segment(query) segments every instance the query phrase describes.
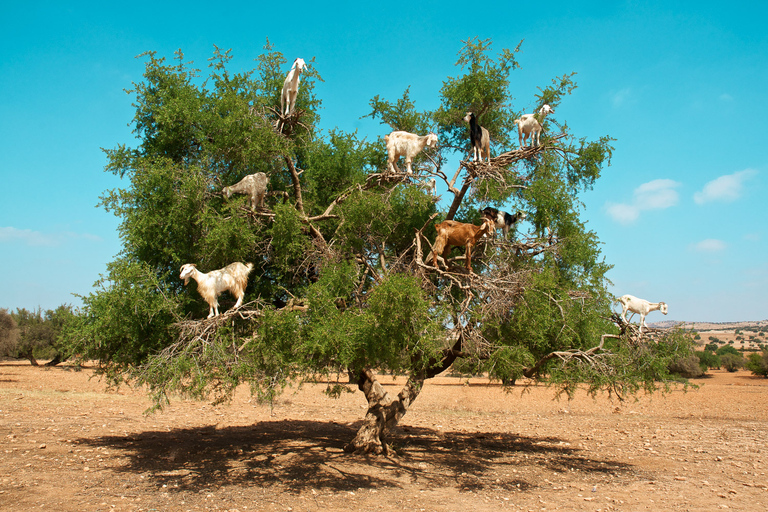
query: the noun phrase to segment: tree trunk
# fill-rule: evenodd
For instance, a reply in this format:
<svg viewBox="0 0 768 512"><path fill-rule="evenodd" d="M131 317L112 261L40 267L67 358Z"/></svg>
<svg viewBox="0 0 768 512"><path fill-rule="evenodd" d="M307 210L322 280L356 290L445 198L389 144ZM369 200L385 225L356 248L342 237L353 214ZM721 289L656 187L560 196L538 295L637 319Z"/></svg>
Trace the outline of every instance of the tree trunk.
<svg viewBox="0 0 768 512"><path fill-rule="evenodd" d="M57 353L55 357L52 360L45 364L46 367L51 367L55 366L59 364L64 360L61 354Z"/></svg>
<svg viewBox="0 0 768 512"><path fill-rule="evenodd" d="M20 358L25 358L29 360L32 366L39 366L38 363L35 358L31 349L28 351L23 353L19 353Z"/></svg>
<svg viewBox="0 0 768 512"><path fill-rule="evenodd" d="M433 359L429 363L427 369L416 372L410 376L405 386L396 397L385 391L383 387L377 380L373 372L369 369L361 371L358 378L358 387L365 395L368 402L368 411L358 432L355 437L343 450L348 453L365 454L369 453L389 455L389 449L385 439L390 431L396 426L420 393L425 380L433 377L446 370L461 353L461 344L464 336L460 334L454 346L450 349L444 350L442 360Z"/></svg>

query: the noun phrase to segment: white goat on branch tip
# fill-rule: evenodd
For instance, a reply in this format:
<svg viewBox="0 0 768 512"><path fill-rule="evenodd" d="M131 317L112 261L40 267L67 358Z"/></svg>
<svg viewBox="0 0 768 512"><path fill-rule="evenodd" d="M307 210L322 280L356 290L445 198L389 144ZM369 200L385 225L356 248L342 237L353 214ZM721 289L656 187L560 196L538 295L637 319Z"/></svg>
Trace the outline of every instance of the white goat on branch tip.
<svg viewBox="0 0 768 512"><path fill-rule="evenodd" d="M644 327L648 327L645 323L645 317L652 311L660 310L666 316L668 312L668 308L665 302L652 303L646 300L635 297L631 295L624 295L617 300L622 304L623 311L621 317L627 323L626 315L627 311L640 314L641 321L639 330L641 334Z"/></svg>
<svg viewBox="0 0 768 512"><path fill-rule="evenodd" d="M437 235L432 254L433 266L437 268L438 256L445 263L444 259L449 253L452 247L465 246L466 269L472 273L471 264L471 255L472 249L485 234L490 233L494 230L494 221L484 216L482 225L478 226L470 224L449 220L444 221L436 225Z"/></svg>
<svg viewBox="0 0 768 512"><path fill-rule="evenodd" d="M288 73L285 79L281 94L281 111L284 116L287 116L293 113L300 83L300 75L306 65L302 58L297 58L294 62L291 69Z"/></svg>
<svg viewBox="0 0 768 512"><path fill-rule="evenodd" d="M543 129L542 126L546 116L554 111L548 104L544 104L537 114L525 114L513 122L518 126L519 140L519 145L522 150L529 136L531 136L531 145L535 143L536 147L540 145L540 135Z"/></svg>
<svg viewBox="0 0 768 512"><path fill-rule="evenodd" d="M224 187L222 191L226 198L229 199L233 193L244 194L250 196L251 209L264 208L264 201L269 180L265 173L259 172L254 174L248 175L236 184L228 187Z"/></svg>
<svg viewBox="0 0 768 512"><path fill-rule="evenodd" d="M490 165L490 136L488 130L478 124L475 115L471 112L467 112L463 120L469 124L470 130L470 140L473 151L473 161L477 161L479 156L480 161L482 161L483 157L487 157L488 162Z"/></svg>
<svg viewBox="0 0 768 512"><path fill-rule="evenodd" d="M395 162L401 157L405 157L407 174L412 174L412 161L414 157L426 147L432 147L436 146L438 139L437 135L431 132L424 136L420 136L415 134L404 131L394 131L384 137L388 155L388 171L400 173L400 171Z"/></svg>
<svg viewBox="0 0 768 512"><path fill-rule="evenodd" d="M191 277L198 282L198 291L209 305L209 314L207 318L219 315L217 296L227 290L237 298L235 309L241 306L248 280L248 276L253 268L253 263L244 264L240 262L235 262L221 269L205 273L198 271L195 264L184 264L181 268L180 279L183 279L185 287Z"/></svg>

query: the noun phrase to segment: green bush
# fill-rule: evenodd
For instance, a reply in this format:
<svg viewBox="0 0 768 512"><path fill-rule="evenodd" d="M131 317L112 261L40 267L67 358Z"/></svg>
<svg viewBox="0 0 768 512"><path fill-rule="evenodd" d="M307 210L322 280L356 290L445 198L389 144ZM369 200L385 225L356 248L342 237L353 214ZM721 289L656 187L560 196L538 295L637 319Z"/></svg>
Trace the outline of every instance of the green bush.
<svg viewBox="0 0 768 512"><path fill-rule="evenodd" d="M762 353L753 353L749 355L744 366L754 374L768 378L768 350L763 349Z"/></svg>
<svg viewBox="0 0 768 512"><path fill-rule="evenodd" d="M728 353L721 356L722 367L730 372L734 372L743 367L744 365L744 358L740 355L736 355Z"/></svg>
<svg viewBox="0 0 768 512"><path fill-rule="evenodd" d="M670 373L679 375L685 378L693 378L698 377L704 374L705 370L701 368L699 357L693 353L685 357L677 359L670 364L668 368Z"/></svg>
<svg viewBox="0 0 768 512"><path fill-rule="evenodd" d="M719 369L721 366L721 361L720 357L713 352L705 350L705 351L695 353L699 359L699 364L705 371L708 369Z"/></svg>

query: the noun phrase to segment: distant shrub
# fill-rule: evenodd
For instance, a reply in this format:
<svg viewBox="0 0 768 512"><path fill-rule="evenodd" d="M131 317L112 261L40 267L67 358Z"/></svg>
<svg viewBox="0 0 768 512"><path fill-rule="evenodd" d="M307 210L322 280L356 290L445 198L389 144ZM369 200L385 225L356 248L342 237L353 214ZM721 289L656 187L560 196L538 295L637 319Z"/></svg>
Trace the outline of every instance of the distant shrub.
<svg viewBox="0 0 768 512"><path fill-rule="evenodd" d="M702 368L706 371L706 369L719 369L721 366L721 361L719 356L714 353L714 351L704 351L695 353L699 359L699 363Z"/></svg>
<svg viewBox="0 0 768 512"><path fill-rule="evenodd" d="M715 353L719 356L722 356L726 354L731 354L736 356L741 357L741 353L736 349L732 346L728 345L726 345L717 349Z"/></svg>
<svg viewBox="0 0 768 512"><path fill-rule="evenodd" d="M744 365L744 358L740 355L736 355L729 353L720 356L722 367L730 372L734 372L743 367Z"/></svg>
<svg viewBox="0 0 768 512"><path fill-rule="evenodd" d="M716 343L708 343L704 348L705 351L714 352L718 349L718 344Z"/></svg>
<svg viewBox="0 0 768 512"><path fill-rule="evenodd" d="M701 368L699 357L694 354L675 360L669 365L668 369L670 373L677 374L685 378L693 378L698 377L704 374L705 370Z"/></svg>
<svg viewBox="0 0 768 512"><path fill-rule="evenodd" d="M762 353L756 353L750 354L745 363L745 367L754 374L768 378L768 350L763 349Z"/></svg>

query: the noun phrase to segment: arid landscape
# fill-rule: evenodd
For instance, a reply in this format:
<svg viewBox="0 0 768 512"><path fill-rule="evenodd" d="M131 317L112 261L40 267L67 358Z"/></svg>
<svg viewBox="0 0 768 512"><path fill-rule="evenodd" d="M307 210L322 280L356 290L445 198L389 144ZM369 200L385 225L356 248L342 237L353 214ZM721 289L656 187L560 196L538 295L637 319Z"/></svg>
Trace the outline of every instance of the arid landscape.
<svg viewBox="0 0 768 512"><path fill-rule="evenodd" d="M216 407L200 402L177 400L159 414L143 415L150 402L141 391L128 388L110 391L87 369L33 367L23 361L0 362L0 510L109 511L164 511L467 510L708 511L722 509L751 511L768 509L768 380L745 372L710 371L707 378L694 380L699 389L644 396L624 402L579 394L573 401L555 400L552 388L516 386L510 394L482 379L436 378L429 382L390 440L396 454L389 457L348 456L341 450L354 434L366 408L361 393L345 394L337 401L322 394L323 383L288 391L272 407L253 403L246 389L240 389L232 404Z"/></svg>

